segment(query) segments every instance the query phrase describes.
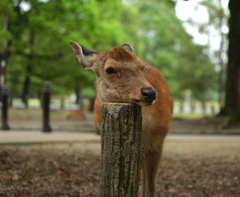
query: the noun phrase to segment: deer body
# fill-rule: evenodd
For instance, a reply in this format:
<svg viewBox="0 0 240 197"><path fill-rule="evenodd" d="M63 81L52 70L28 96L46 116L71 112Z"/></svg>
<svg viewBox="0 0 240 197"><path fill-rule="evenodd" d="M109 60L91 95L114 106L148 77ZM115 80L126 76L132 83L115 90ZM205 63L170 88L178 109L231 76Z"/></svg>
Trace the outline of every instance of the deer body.
<svg viewBox="0 0 240 197"><path fill-rule="evenodd" d="M105 52L100 52L96 53L79 45L75 42L71 42L72 49L76 54L80 63L84 68L93 70L97 77L96 83L97 89L97 95L94 106L94 112L98 128L100 128L101 120L100 106L102 102L108 102L135 103L142 106L142 128L143 130L142 139L144 147L145 159L143 166L143 196L150 197L155 197L156 195L155 187L162 155L162 151L164 139L168 132L172 116L173 106L173 100L171 92L165 79L157 69L151 66L145 61L140 59L134 54L131 45L125 44L120 47L114 47Z"/></svg>

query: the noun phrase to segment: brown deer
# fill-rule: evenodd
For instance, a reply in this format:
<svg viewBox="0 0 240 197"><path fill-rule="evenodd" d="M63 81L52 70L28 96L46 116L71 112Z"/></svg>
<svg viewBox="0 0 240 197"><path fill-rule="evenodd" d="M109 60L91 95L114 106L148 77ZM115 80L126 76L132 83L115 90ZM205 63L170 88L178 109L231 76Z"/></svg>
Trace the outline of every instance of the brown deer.
<svg viewBox="0 0 240 197"><path fill-rule="evenodd" d="M150 197L155 197L156 195L155 187L161 159L164 140L165 136L167 135L172 117L173 105L173 98L170 89L161 73L155 68L149 65L146 61L142 60L135 55L132 47L128 44L124 44L121 46L113 47L104 52L94 52L74 42L70 42L71 46L83 68L93 70L97 77L96 81L97 95L94 107L95 107L94 111L98 127L100 128L101 120L100 107L102 102L129 103L135 103L142 106L142 128L143 130L142 139L144 147L145 159L143 166L143 196Z"/></svg>
<svg viewBox="0 0 240 197"><path fill-rule="evenodd" d="M85 113L83 110L79 109L80 110L69 111L65 113L64 117L67 119L85 119L86 118Z"/></svg>

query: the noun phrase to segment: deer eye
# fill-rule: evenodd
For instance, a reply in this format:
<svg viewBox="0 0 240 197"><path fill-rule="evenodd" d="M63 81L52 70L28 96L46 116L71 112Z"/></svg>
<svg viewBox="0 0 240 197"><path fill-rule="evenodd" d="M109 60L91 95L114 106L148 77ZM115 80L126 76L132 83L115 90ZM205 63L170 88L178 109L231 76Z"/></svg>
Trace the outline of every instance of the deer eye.
<svg viewBox="0 0 240 197"><path fill-rule="evenodd" d="M106 71L107 74L118 73L111 67L109 68L107 68Z"/></svg>

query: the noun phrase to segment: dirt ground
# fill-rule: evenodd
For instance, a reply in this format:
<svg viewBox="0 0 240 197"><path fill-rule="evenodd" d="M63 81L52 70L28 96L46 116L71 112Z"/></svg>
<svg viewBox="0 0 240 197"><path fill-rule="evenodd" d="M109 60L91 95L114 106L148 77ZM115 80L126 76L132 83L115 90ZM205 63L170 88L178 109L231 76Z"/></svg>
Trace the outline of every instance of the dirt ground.
<svg viewBox="0 0 240 197"><path fill-rule="evenodd" d="M98 196L99 175L100 163L100 143L70 143L50 145L42 145L0 146L0 197L24 197L28 196L47 197L93 197ZM240 197L240 140L237 138L233 140L166 140L164 152L157 184L157 196L170 197L229 197ZM240 125L237 125L229 130L224 129L224 122L220 124L206 118L196 120L189 120L175 119L172 124L172 128L170 133L189 133L193 134L200 133L240 134ZM95 124L92 116L86 120L82 120L72 119L68 120L64 118L64 113L52 112L51 120L50 122L53 130L61 130L79 132L95 132ZM42 124L40 111L20 111L15 110L10 113L9 124L11 128L32 130L41 129ZM140 184L139 195L140 197L142 186Z"/></svg>
<svg viewBox="0 0 240 197"><path fill-rule="evenodd" d="M0 196L13 197L20 196L56 197L79 196L90 197L98 196L99 175L100 163L100 143L77 143L69 144L14 146L0 146ZM164 154L161 165L161 169L157 185L157 196L162 196L167 197L176 196L193 197L197 196L202 197L210 196L221 197L219 196L240 197L240 142L237 138L236 140L173 140L166 140ZM141 190L142 186L140 184L140 189L139 196L141 196Z"/></svg>

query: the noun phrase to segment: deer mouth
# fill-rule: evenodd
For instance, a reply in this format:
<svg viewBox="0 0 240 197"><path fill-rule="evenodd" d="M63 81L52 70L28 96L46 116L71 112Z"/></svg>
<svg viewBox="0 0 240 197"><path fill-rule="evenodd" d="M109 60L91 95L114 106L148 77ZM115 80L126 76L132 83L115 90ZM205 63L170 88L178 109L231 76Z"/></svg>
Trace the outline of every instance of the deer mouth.
<svg viewBox="0 0 240 197"><path fill-rule="evenodd" d="M134 100L135 103L140 106L146 106L153 105L155 102L155 100L151 101L147 101L143 100L145 101L141 100Z"/></svg>

